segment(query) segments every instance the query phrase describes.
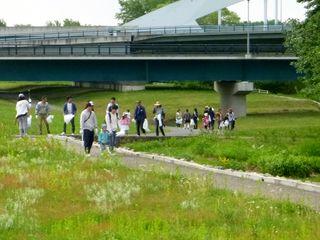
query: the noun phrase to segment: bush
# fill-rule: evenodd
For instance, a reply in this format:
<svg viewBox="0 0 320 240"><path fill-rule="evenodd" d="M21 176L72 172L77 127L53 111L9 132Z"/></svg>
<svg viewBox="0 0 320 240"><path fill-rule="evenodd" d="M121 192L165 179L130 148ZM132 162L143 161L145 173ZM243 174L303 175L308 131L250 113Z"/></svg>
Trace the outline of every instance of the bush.
<svg viewBox="0 0 320 240"><path fill-rule="evenodd" d="M267 155L260 157L257 162L257 167L261 169L261 171L274 175L289 177L289 176L294 177L309 177L313 170L309 161L305 156L300 156L288 155L281 153L282 154L271 155Z"/></svg>

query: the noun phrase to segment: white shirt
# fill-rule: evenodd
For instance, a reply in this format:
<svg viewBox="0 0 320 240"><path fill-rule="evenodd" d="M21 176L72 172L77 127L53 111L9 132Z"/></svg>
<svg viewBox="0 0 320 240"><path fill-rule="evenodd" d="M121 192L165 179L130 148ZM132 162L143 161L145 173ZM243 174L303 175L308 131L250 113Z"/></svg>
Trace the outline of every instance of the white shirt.
<svg viewBox="0 0 320 240"><path fill-rule="evenodd" d="M107 127L107 130L110 132L116 131L118 127L118 121L117 114L115 113L109 112L111 113L107 113L105 119Z"/></svg>
<svg viewBox="0 0 320 240"><path fill-rule="evenodd" d="M82 130L86 129L92 131L96 128L97 128L97 119L95 114L93 110L90 115L90 112L86 109L84 110L83 110L80 116L80 130Z"/></svg>
<svg viewBox="0 0 320 240"><path fill-rule="evenodd" d="M31 104L26 100L21 100L17 102L16 107L16 113L17 111L16 117L27 114L30 108L31 108Z"/></svg>
<svg viewBox="0 0 320 240"><path fill-rule="evenodd" d="M72 114L72 103L67 103L67 108L68 114Z"/></svg>

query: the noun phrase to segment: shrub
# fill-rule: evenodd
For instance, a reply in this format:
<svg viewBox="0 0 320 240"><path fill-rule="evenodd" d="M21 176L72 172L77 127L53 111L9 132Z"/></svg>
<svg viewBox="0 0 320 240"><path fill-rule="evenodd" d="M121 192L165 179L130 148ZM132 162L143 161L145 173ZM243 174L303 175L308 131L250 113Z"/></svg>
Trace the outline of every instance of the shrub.
<svg viewBox="0 0 320 240"><path fill-rule="evenodd" d="M258 166L258 168L260 168L262 172L266 172L271 174L273 175L284 176L289 177L287 176L298 177L309 177L312 172L312 168L307 158L303 156L286 155L287 154L283 153L279 154L262 156L257 162Z"/></svg>

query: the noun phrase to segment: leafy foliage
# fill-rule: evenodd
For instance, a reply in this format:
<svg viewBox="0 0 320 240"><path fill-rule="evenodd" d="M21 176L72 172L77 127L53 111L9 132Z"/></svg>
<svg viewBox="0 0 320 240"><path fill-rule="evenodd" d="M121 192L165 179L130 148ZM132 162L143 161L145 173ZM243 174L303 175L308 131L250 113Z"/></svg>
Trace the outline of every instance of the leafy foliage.
<svg viewBox="0 0 320 240"><path fill-rule="evenodd" d="M5 21L6 20L0 19L0 27L6 27L7 25Z"/></svg>
<svg viewBox="0 0 320 240"><path fill-rule="evenodd" d="M293 29L288 35L286 43L290 50L294 51L297 57L299 57L298 61L294 64L298 72L302 74L301 78L304 82L306 86L302 91L305 95L312 98L316 100L320 100L320 31L319 33L320 25L320 0L298 0L298 2L304 3L308 3L307 8L308 9L307 18L304 22L301 23L295 20L292 20Z"/></svg>
<svg viewBox="0 0 320 240"><path fill-rule="evenodd" d="M121 7L120 13L115 16L124 23L128 22L139 17L159 8L176 1L177 0L118 0ZM240 22L240 17L234 12L228 10L225 7L222 11L222 22L226 24L235 24ZM217 12L213 12L215 13L210 14L199 19L198 23L202 25L217 24L218 22L218 16Z"/></svg>

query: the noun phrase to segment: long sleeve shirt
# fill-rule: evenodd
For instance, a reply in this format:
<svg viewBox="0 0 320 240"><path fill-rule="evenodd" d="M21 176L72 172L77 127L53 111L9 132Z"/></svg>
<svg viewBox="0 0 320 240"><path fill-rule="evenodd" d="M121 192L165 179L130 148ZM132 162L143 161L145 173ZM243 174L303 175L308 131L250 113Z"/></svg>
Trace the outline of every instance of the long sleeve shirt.
<svg viewBox="0 0 320 240"><path fill-rule="evenodd" d="M48 102L44 103L41 101L39 102L38 102L35 108L36 115L49 115L50 112L50 108L48 103L46 103Z"/></svg>
<svg viewBox="0 0 320 240"><path fill-rule="evenodd" d="M108 114L107 112L105 119L107 127L108 132L111 132L109 133L116 131L118 127L118 120L117 113L115 113L109 112Z"/></svg>
<svg viewBox="0 0 320 240"><path fill-rule="evenodd" d="M31 107L31 104L26 100L21 100L17 102L16 107L16 117L22 116L27 114L29 111Z"/></svg>
<svg viewBox="0 0 320 240"><path fill-rule="evenodd" d="M92 131L98 126L97 123L97 119L94 111L91 111L91 112L86 109L84 110L83 110L80 116L80 130L84 130L86 129Z"/></svg>

